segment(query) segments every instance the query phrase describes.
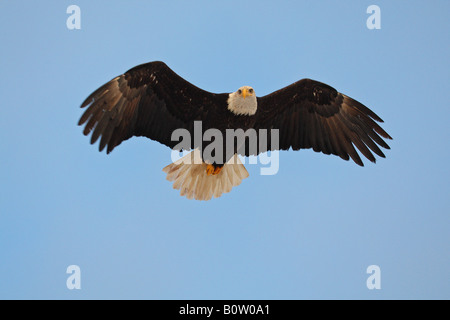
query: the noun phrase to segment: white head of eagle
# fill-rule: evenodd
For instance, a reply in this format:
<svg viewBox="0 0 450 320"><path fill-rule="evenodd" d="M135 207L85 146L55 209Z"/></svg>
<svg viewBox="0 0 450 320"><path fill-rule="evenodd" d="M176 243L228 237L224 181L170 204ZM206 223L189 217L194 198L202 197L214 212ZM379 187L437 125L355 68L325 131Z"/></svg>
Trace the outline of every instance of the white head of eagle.
<svg viewBox="0 0 450 320"><path fill-rule="evenodd" d="M246 115L250 116L255 114L257 110L257 101L255 93L253 88L249 86L243 86L235 92L229 94L228 103L228 109L232 112L237 115Z"/></svg>

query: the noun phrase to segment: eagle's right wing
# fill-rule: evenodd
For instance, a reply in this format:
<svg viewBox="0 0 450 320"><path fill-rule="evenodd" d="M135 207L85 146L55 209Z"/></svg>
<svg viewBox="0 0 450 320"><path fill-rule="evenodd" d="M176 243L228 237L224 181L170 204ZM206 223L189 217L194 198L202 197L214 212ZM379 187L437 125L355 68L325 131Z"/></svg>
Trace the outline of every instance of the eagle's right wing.
<svg viewBox="0 0 450 320"><path fill-rule="evenodd" d="M80 119L78 125L86 123L83 133L87 135L92 132L91 141L93 145L101 136L99 148L100 152L107 146L107 153L111 152L117 145L133 136L145 136L172 148L179 143L171 140L172 132L176 129L183 128L188 130L193 138L193 121L198 120L204 120L207 116L207 112L216 112L221 104L226 105L227 94L216 94L205 91L193 85L179 76L162 62L152 62L132 68L124 74L113 79L92 93L82 104L81 108L88 107Z"/></svg>

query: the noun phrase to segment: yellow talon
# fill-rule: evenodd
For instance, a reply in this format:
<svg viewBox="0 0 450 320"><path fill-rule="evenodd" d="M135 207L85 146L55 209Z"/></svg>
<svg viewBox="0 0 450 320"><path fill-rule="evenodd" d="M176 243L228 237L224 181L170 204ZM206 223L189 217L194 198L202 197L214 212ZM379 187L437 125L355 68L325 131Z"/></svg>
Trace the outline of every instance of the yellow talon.
<svg viewBox="0 0 450 320"><path fill-rule="evenodd" d="M217 167L211 164L208 164L206 170L207 175L216 175L220 173L223 167L224 166L217 166Z"/></svg>
<svg viewBox="0 0 450 320"><path fill-rule="evenodd" d="M220 173L223 167L223 166L218 167L220 166L216 167L215 166L215 170L213 174L214 175L216 175Z"/></svg>
<svg viewBox="0 0 450 320"><path fill-rule="evenodd" d="M212 164L208 164L206 170L206 172L208 176L213 174L214 173L214 169L215 169L213 165Z"/></svg>

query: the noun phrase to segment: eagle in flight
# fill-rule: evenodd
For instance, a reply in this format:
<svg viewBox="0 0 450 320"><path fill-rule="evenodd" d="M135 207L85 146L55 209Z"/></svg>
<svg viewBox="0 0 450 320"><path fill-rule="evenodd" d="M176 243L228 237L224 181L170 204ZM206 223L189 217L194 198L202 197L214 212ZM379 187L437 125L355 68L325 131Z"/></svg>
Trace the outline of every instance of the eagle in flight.
<svg viewBox="0 0 450 320"><path fill-rule="evenodd" d="M373 153L384 158L384 154L379 147L390 149L388 145L382 138L392 139L377 123L383 120L367 107L326 84L309 79L302 79L286 87L262 97L257 97L252 87L244 86L234 92L217 94L200 89L179 76L164 63L157 61L137 66L108 82L96 90L82 103L81 108L87 108L79 120L79 125L85 124L83 135L91 134L91 145L100 139L99 150L109 153L123 141L135 136L145 136L178 151L190 149L194 151L163 169L175 189L180 189L180 194L190 199L205 200L219 197L241 183L249 174L237 155L249 156L272 150L295 150L312 148L316 152L336 155L345 160L352 159L357 165L364 166L355 146L369 161L376 162ZM217 129L225 135L226 130L278 130L278 141L273 141L269 138L265 147L257 140L249 143L249 136L245 136L244 143L234 145L231 152L222 152L220 157L205 156L202 151L211 142L193 139L183 145L171 135L177 129L183 129L194 137L196 125L201 120L202 133L209 129ZM224 147L231 142L223 139ZM252 148L251 143L258 147Z"/></svg>

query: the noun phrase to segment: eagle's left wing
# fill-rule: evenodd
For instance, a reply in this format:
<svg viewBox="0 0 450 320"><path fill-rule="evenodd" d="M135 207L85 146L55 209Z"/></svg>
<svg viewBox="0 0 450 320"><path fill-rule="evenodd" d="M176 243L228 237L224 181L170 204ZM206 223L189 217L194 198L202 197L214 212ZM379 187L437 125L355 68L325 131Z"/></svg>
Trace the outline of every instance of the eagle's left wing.
<svg viewBox="0 0 450 320"><path fill-rule="evenodd" d="M372 152L381 157L386 157L377 145L389 149L388 145L381 137L392 139L375 121L383 122L381 118L368 108L355 100L337 91L328 85L309 79L304 79L263 97L257 98L258 107L256 117L255 129L279 129L279 149L288 150L291 146L293 150L312 148L316 152L337 155L347 161L350 156L357 165L363 166L363 162L356 151L354 145L370 161L375 162L375 158ZM274 150L274 147L269 145L269 150ZM259 149L259 152L268 151Z"/></svg>

